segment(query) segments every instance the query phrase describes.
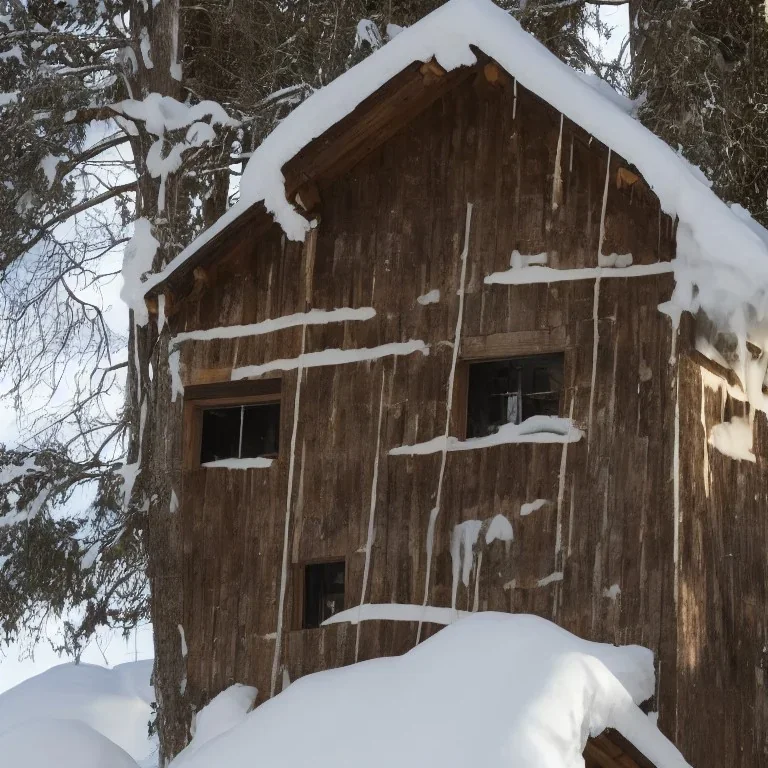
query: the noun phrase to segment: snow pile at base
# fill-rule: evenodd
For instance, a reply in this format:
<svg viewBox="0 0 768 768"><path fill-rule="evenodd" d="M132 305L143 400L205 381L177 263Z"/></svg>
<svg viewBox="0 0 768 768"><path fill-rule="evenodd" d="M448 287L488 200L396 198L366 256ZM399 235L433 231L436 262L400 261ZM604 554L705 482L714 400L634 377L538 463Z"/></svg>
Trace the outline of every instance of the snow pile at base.
<svg viewBox="0 0 768 768"><path fill-rule="evenodd" d="M3 768L137 768L137 763L123 750L104 736L84 723L76 720L60 720L49 718L38 718L6 731L5 724L0 722L0 752Z"/></svg>
<svg viewBox="0 0 768 768"><path fill-rule="evenodd" d="M565 65L530 35L511 16L488 0L451 0L404 31L367 58L310 97L281 122L280 126L256 149L245 170L240 187L240 201L145 285L145 291L163 281L170 273L253 204L263 202L291 239L303 240L310 224L286 198L282 166L315 138L353 111L357 105L413 62L434 59L446 70L476 64L473 45L495 60L518 81L635 166L656 193L666 214L679 217L676 269L677 287L670 313L675 321L679 311L703 308L722 326L740 331L747 324L755 326L768 312L768 242L746 218L743 210L733 210L716 197L704 175L626 112L628 106ZM742 317L744 306L749 307L746 317Z"/></svg>
<svg viewBox="0 0 768 768"><path fill-rule="evenodd" d="M652 652L636 646L620 648L583 641L543 619L525 615L480 613L456 622L401 657L378 659L304 677L249 714L239 725L207 743L189 757L172 762L173 768L296 768L301 765L316 768L422 768L427 765L442 768L583 768L582 752L588 736L613 726L635 745L659 768L682 768L688 764L636 704L653 695L654 680Z"/></svg>
<svg viewBox="0 0 768 768"><path fill-rule="evenodd" d="M194 753L211 740L240 724L252 708L256 698L257 688L239 684L235 684L218 695L195 716L192 731L193 737L188 746L178 755L173 764L178 768L186 764Z"/></svg>
<svg viewBox="0 0 768 768"><path fill-rule="evenodd" d="M152 660L119 665L111 669L89 664L62 664L26 680L0 695L0 745L18 738L17 732L24 734L35 733L41 722L73 721L92 731L104 741L112 742L119 754L128 754L135 760L151 765L156 746L148 737L148 723L152 717L151 703L155 700L150 681ZM87 766L122 766L120 762L89 763L83 754L83 762L73 764L80 768ZM86 736L83 749L95 750L101 742L92 736ZM64 735L69 734L74 738L79 733L87 733L71 725ZM12 762L6 764L4 747L0 746L1 764L14 766ZM39 765L62 766L58 759ZM35 761L25 761L18 766L36 766ZM43 741L50 743L52 739L47 735Z"/></svg>

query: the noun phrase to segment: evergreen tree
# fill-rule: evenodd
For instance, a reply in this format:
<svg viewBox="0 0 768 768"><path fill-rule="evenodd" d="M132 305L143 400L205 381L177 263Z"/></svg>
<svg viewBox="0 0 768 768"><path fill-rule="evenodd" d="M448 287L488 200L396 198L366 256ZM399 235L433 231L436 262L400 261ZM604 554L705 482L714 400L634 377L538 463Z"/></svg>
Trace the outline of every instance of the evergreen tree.
<svg viewBox="0 0 768 768"><path fill-rule="evenodd" d="M768 162L768 22L764 0L693 0L684 4L673 0L633 0L632 13L634 60L633 86L635 94L646 99L640 115L645 124L674 147L679 147L686 158L702 169L713 182L715 191L726 200L744 205L763 225L768 225L768 178L765 173Z"/></svg>

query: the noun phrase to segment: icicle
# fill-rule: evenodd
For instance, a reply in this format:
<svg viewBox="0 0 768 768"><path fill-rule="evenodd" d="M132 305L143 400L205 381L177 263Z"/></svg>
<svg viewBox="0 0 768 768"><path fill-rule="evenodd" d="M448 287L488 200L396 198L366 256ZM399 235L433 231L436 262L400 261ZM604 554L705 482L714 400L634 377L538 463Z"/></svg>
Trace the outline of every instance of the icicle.
<svg viewBox="0 0 768 768"><path fill-rule="evenodd" d="M370 569L371 553L375 530L375 516L380 455L384 400L384 391L385 373L382 369L381 384L375 455L370 497L368 529L365 550L365 561L361 594L360 606L364 605ZM360 622L357 626L355 649L355 663L359 660Z"/></svg>
<svg viewBox="0 0 768 768"><path fill-rule="evenodd" d="M612 150L609 148L608 152L607 165L603 196L599 234L598 257L598 265L602 255L605 236L605 219L606 215L610 175L610 169Z"/></svg>
<svg viewBox="0 0 768 768"><path fill-rule="evenodd" d="M166 322L165 306L166 300L165 294L161 293L158 297L158 312L157 323L158 335L162 334L162 332Z"/></svg>
<svg viewBox="0 0 768 768"><path fill-rule="evenodd" d="M513 108L512 119L514 120L516 119L517 105L517 78L513 78Z"/></svg>
<svg viewBox="0 0 768 768"><path fill-rule="evenodd" d="M571 139L570 146L569 169L569 174L572 173L573 168L574 150L574 138L572 134Z"/></svg>
<svg viewBox="0 0 768 768"><path fill-rule="evenodd" d="M592 421L594 405L597 361L599 342L599 310L600 274L595 279L593 306L593 353L588 420L588 433L587 437L588 451L591 443L592 431ZM603 196L599 234L598 255L598 265L601 261L605 235L605 220L607 207L612 151L609 147Z"/></svg>
<svg viewBox="0 0 768 768"><path fill-rule="evenodd" d="M701 382L701 408L700 417L704 435L703 448L704 453L703 460L703 477L705 494L708 499L710 494L709 475L709 457L708 453L709 449L708 433L706 421L706 396L704 379L702 375Z"/></svg>
<svg viewBox="0 0 768 768"><path fill-rule="evenodd" d="M673 533L674 592L674 603L677 610L679 594L679 573L680 545L679 539L680 529L680 429L679 386L679 370L676 376L676 392L674 426L673 476L673 510L674 514Z"/></svg>
<svg viewBox="0 0 768 768"><path fill-rule="evenodd" d="M588 453L590 448L592 433L592 424L595 394L596 390L596 374L599 345L599 308L600 286L601 278L599 274L595 281L594 287L593 304L593 353L591 377L589 407L588 416L587 447Z"/></svg>
<svg viewBox="0 0 768 768"><path fill-rule="evenodd" d="M293 482L295 467L296 446L302 381L304 370L300 363L297 372L297 380L294 407L286 499L286 506L280 587L279 593L275 651L273 661L271 678L270 697L275 695L281 650L283 616L287 578L288 552ZM305 352L307 330L306 326L303 326L301 354Z"/></svg>
<svg viewBox="0 0 768 768"><path fill-rule="evenodd" d="M552 202L551 203L553 212L558 209L562 201L562 193L563 189L562 182L562 172L561 168L562 156L562 149L563 127L564 117L561 112L559 134L556 152L555 165L553 177Z"/></svg>
<svg viewBox="0 0 768 768"><path fill-rule="evenodd" d="M449 374L444 435L444 446L442 450L435 505L431 512L428 526L426 547L427 557L423 606L427 606L434 540L434 530L440 507L447 456L448 436L449 437L455 375L460 347L464 308L467 265L473 206L469 201L466 207L464 246L460 257L461 265L459 296L459 305L453 343L453 349L451 367ZM420 643L423 619L418 624L416 644Z"/></svg>
<svg viewBox="0 0 768 768"><path fill-rule="evenodd" d="M476 569L475 582L474 599L472 612L477 612L479 609L479 588L483 553L481 550L478 554L477 567Z"/></svg>

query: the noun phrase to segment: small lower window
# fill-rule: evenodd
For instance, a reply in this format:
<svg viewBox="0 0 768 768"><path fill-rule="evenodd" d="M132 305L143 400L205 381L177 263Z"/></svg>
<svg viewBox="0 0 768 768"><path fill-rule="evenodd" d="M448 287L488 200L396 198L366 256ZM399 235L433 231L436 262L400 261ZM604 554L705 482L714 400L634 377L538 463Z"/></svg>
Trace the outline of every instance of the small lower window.
<svg viewBox="0 0 768 768"><path fill-rule="evenodd" d="M304 605L302 626L306 629L317 628L327 619L344 609L345 573L345 561L308 564L305 568L304 579Z"/></svg>
<svg viewBox="0 0 768 768"><path fill-rule="evenodd" d="M279 447L280 403L261 403L260 404L207 408L202 411L202 427L200 460L201 464L226 459L243 459L277 455Z"/></svg>
<svg viewBox="0 0 768 768"><path fill-rule="evenodd" d="M563 381L563 353L478 362L469 365L467 427L467 438L482 437L495 433L504 424L517 424L534 415L558 415Z"/></svg>

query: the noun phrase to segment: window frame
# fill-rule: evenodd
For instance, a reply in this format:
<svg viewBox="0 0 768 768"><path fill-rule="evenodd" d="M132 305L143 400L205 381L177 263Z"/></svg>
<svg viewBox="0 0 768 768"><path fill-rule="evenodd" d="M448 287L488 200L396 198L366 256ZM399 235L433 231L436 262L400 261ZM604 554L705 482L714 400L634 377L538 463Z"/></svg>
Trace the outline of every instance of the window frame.
<svg viewBox="0 0 768 768"><path fill-rule="evenodd" d="M201 464L200 458L202 443L203 411L210 409L265 404L282 404L282 381L278 378L253 381L230 382L189 386L185 388L183 467L188 470L207 468ZM283 445L282 430L283 413L281 407L278 446ZM264 458L279 458L279 449L277 454L264 455Z"/></svg>
<svg viewBox="0 0 768 768"><path fill-rule="evenodd" d="M308 566L330 564L344 563L344 602L342 610L348 609L349 559L344 555L342 556L330 556L305 559L298 563L294 564L294 592L295 596L293 610L293 619L292 624L295 631L314 631L318 629L323 629L322 625L318 627L306 628L304 624L306 597L306 571Z"/></svg>
<svg viewBox="0 0 768 768"><path fill-rule="evenodd" d="M563 354L563 383L558 410L560 415L564 414L564 394L568 388L568 377L571 369L570 360L570 348L567 342L566 331L564 325L551 329L510 332L463 338L454 377L454 397L451 409L451 434L461 440L467 440L469 401L469 374L471 365L479 363L487 363L517 358Z"/></svg>

